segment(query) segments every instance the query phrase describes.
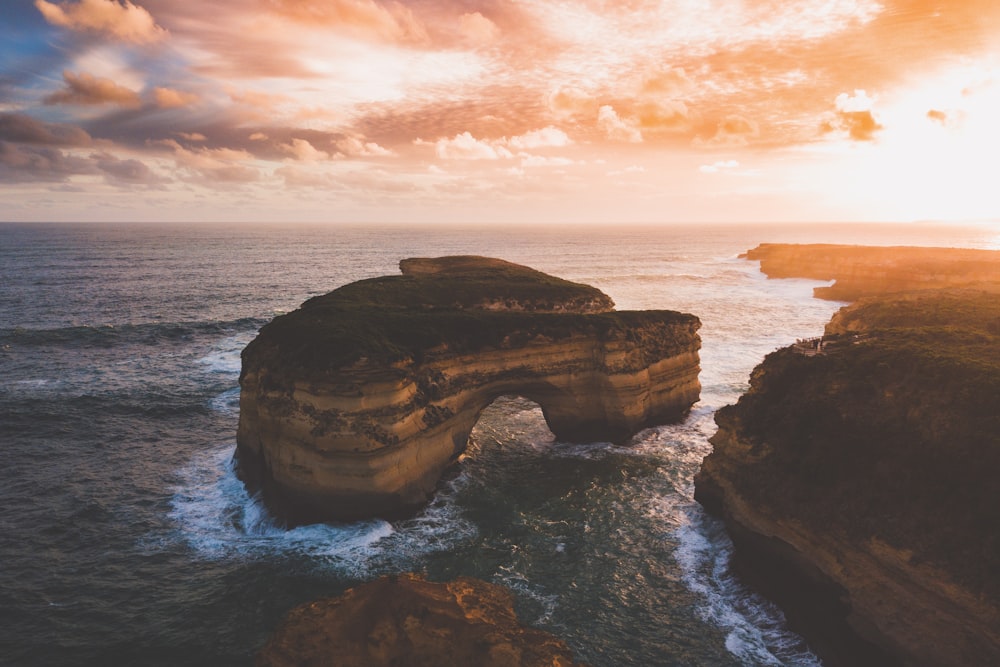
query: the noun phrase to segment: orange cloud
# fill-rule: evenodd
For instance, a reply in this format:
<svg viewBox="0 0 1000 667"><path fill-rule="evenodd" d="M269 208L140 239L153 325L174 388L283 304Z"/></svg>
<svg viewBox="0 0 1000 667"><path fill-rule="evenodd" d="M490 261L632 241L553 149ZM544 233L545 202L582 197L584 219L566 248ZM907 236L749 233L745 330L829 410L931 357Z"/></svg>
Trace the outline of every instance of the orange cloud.
<svg viewBox="0 0 1000 667"><path fill-rule="evenodd" d="M329 26L359 35L413 42L426 42L429 38L426 30L409 8L397 2L385 5L369 0L265 0L265 4L274 12L288 18L304 24Z"/></svg>
<svg viewBox="0 0 1000 667"><path fill-rule="evenodd" d="M293 138L290 144L284 144L279 147L282 151L298 161L315 161L326 160L330 158L330 154L317 149L307 140L298 138Z"/></svg>
<svg viewBox="0 0 1000 667"><path fill-rule="evenodd" d="M179 108L193 105L199 101L199 97L195 94L162 87L156 87L153 91L153 96L156 106L162 108Z"/></svg>
<svg viewBox="0 0 1000 667"><path fill-rule="evenodd" d="M855 90L854 95L843 93L838 96L835 101L837 110L834 119L823 124L822 130L827 132L839 129L847 132L849 137L856 141L874 141L876 132L885 128L875 118L872 111L874 100L868 96L865 90Z"/></svg>
<svg viewBox="0 0 1000 667"><path fill-rule="evenodd" d="M459 30L466 42L475 45L487 45L497 40L500 34L500 30L495 23L478 12L466 13L459 17Z"/></svg>
<svg viewBox="0 0 1000 667"><path fill-rule="evenodd" d="M623 120L611 105L605 105L600 107L598 113L597 124L606 134L608 138L615 140L633 143L641 143L643 140L643 136L640 130L635 126L634 122Z"/></svg>
<svg viewBox="0 0 1000 667"><path fill-rule="evenodd" d="M699 137L694 140L694 145L708 147L737 147L749 145L750 140L760 137L759 126L755 122L738 115L728 115L718 124L715 134L706 140Z"/></svg>
<svg viewBox="0 0 1000 667"><path fill-rule="evenodd" d="M125 0L121 3L117 0L80 0L76 3L64 2L58 4L42 0L35 0L35 6L49 23L72 30L99 32L127 42L138 43L150 43L161 39L167 35L167 31L158 25L148 11Z"/></svg>
<svg viewBox="0 0 1000 667"><path fill-rule="evenodd" d="M946 125L948 120L948 116L945 112L938 110L933 109L928 111L926 115L929 119L942 125Z"/></svg>
<svg viewBox="0 0 1000 667"><path fill-rule="evenodd" d="M259 180L260 174L258 170L242 163L254 160L253 156L245 151L226 148L212 149L202 147L194 150L185 148L172 139L149 142L151 146L165 147L171 151L177 167L192 172L199 182L205 180L218 183L247 183Z"/></svg>
<svg viewBox="0 0 1000 667"><path fill-rule="evenodd" d="M130 89L118 85L109 79L96 77L85 72L77 74L64 70L63 75L65 87L43 98L43 102L47 105L69 104L76 105L91 105L114 104L125 107L139 107L141 103L138 93Z"/></svg>

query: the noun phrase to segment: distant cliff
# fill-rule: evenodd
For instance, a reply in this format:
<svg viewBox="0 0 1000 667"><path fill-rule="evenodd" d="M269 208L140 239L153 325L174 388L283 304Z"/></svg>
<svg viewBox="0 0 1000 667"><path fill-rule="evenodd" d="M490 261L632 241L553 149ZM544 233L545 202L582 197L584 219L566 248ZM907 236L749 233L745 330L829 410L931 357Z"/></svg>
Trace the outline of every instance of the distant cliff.
<svg viewBox="0 0 1000 667"><path fill-rule="evenodd" d="M237 456L239 475L253 488L261 488L270 507L292 523L402 514L425 503L445 468L463 452L481 411L500 395L519 394L540 404L549 427L559 440L622 442L644 427L679 419L699 397L698 318L673 311L613 311L613 302L598 290L499 260L473 256L401 261L402 274L357 282L306 302L299 310L271 321L243 352Z"/></svg>
<svg viewBox="0 0 1000 667"><path fill-rule="evenodd" d="M790 621L831 665L881 665L894 664L948 666L1000 664L1000 408L1000 302L993 293L948 290L869 299L843 309L829 325L826 352L808 357L792 347L776 351L753 371L750 389L737 404L718 411L714 448L696 478L696 499L724 518L736 545L736 566L782 605Z"/></svg>
<svg viewBox="0 0 1000 667"><path fill-rule="evenodd" d="M383 667L398 666L421 667L457 666L496 667L575 667L572 654L565 643L546 632L525 626L518 621L513 608L513 595L504 587L467 577L441 583L429 582L416 575L405 574L381 578L349 590L341 597L318 600L293 609L257 654L255 667L296 667L304 665L335 665L339 667Z"/></svg>
<svg viewBox="0 0 1000 667"><path fill-rule="evenodd" d="M745 258L760 261L761 271L773 278L790 278L794 277L836 281L832 286L814 288L815 296L822 299L852 301L865 296L901 291L974 286L984 290L988 283L994 291L1000 291L1000 251L948 248L853 246L826 244L772 244L764 243L747 252Z"/></svg>

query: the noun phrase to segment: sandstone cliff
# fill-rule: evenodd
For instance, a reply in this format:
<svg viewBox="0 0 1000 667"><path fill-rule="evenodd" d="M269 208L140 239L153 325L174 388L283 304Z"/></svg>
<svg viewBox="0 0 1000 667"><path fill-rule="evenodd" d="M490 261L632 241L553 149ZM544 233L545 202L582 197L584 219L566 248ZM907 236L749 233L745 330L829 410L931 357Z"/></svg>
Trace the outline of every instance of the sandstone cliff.
<svg viewBox="0 0 1000 667"><path fill-rule="evenodd" d="M973 286L983 290L988 283L993 291L1000 291L1000 251L948 248L902 247L880 247L820 244L765 244L746 252L746 258L760 261L762 271L772 278L789 278L794 277L836 281L832 286L815 288L815 296L823 299L851 301L864 296L900 291Z"/></svg>
<svg viewBox="0 0 1000 667"><path fill-rule="evenodd" d="M749 393L716 415L719 430L696 481L696 499L725 519L736 546L736 567L784 607L790 621L831 665L1000 665L1000 447L1000 308L993 294L948 291L867 300L840 312L828 332L837 335L824 355L804 356L789 348L771 354L753 373Z"/></svg>
<svg viewBox="0 0 1000 667"><path fill-rule="evenodd" d="M560 440L622 442L643 428L680 418L699 397L698 318L670 311L613 311L611 299L597 290L499 260L465 257L402 261L403 275L360 281L308 301L300 309L270 322L243 352L237 458L240 475L250 486L261 488L270 507L291 522L399 515L425 503L445 468L461 454L481 411L502 394L520 394L540 404L549 427Z"/></svg>
<svg viewBox="0 0 1000 667"><path fill-rule="evenodd" d="M428 582L415 575L406 574L382 578L349 590L342 597L320 600L293 609L257 655L255 663L258 667L288 667L304 665L335 665L349 667L474 665L484 667L571 667L576 664L567 645L546 632L520 625L513 609L513 595L502 587L464 576L443 584Z"/></svg>

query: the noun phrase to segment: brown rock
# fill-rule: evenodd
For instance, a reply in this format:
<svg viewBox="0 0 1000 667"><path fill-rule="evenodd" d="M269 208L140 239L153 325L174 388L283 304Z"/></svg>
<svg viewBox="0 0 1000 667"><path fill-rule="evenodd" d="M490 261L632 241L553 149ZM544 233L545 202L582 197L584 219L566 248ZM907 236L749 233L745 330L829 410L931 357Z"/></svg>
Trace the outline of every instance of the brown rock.
<svg viewBox="0 0 1000 667"><path fill-rule="evenodd" d="M546 632L521 625L513 609L513 597L508 589L472 578L459 577L450 582L434 583L412 574L385 577L349 590L339 597L320 600L293 609L256 656L256 667L326 666L355 667L472 665L486 667L569 667L577 664L565 643Z"/></svg>
<svg viewBox="0 0 1000 667"><path fill-rule="evenodd" d="M750 390L735 404L716 413L719 430L711 439L714 449L695 478L696 497L709 511L723 516L735 546L734 566L783 607L790 622L830 666L915 665L942 667L1000 664L1000 489L995 482L1000 473L1000 334L993 325L1000 310L989 294L947 291L858 302L837 319L851 337L819 356L805 356L789 347L771 354L753 371Z"/></svg>
<svg viewBox="0 0 1000 667"><path fill-rule="evenodd" d="M499 260L463 257L403 261L404 275L357 282L306 303L303 307L266 325L243 353L237 459L241 476L251 487L262 488L269 507L291 523L405 514L425 503L446 467L462 454L481 411L501 395L517 394L538 402L555 437L565 441L625 441L641 429L680 418L700 396L698 318L670 311L611 311L612 301L597 290Z"/></svg>
<svg viewBox="0 0 1000 667"><path fill-rule="evenodd" d="M832 286L814 288L815 296L823 299L851 301L866 296L902 291L975 286L982 289L985 284L992 284L994 289L1000 289L1000 251L952 248L854 246L830 244L772 244L766 243L746 252L746 259L760 261L762 271L772 278L807 278L819 280L837 280Z"/></svg>

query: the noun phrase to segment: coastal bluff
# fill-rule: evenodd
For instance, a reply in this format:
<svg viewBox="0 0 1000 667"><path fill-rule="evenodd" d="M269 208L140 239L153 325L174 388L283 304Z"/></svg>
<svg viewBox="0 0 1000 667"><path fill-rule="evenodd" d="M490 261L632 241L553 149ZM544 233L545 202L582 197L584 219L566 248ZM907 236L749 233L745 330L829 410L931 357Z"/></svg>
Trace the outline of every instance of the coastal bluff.
<svg viewBox="0 0 1000 667"><path fill-rule="evenodd" d="M523 625L515 615L513 594L505 587L468 577L460 577L448 582L430 582L413 573L383 577L348 590L342 596L314 601L294 608L256 655L255 667L291 667L303 665L337 665L347 667L474 665L484 667L576 667L572 652L563 641L544 631Z"/></svg>
<svg viewBox="0 0 1000 667"><path fill-rule="evenodd" d="M1000 251L972 249L895 246L864 246L829 244L790 244L764 243L750 250L742 256L760 262L761 271L771 278L805 278L819 280L835 280L833 285L814 288L814 296L822 299L852 301L862 297L891 292L944 288L972 287L1000 292Z"/></svg>
<svg viewBox="0 0 1000 667"><path fill-rule="evenodd" d="M821 352L794 346L773 352L752 372L749 390L736 404L717 411L713 448L695 479L695 498L724 521L735 545L733 566L747 580L781 605L792 627L808 639L812 647L828 665L922 665L939 667L1000 664L1000 446L1000 300L990 289L949 289L896 293L867 298L841 309L827 327Z"/></svg>
<svg viewBox="0 0 1000 667"><path fill-rule="evenodd" d="M402 260L400 275L361 280L305 302L299 309L265 325L242 353L240 412L235 459L238 473L250 489L260 490L270 510L289 524L408 515L427 501L446 468L462 454L481 412L501 395L519 395L539 403L549 428L560 441L625 441L644 428L680 419L699 398L699 319L693 315L664 310L616 311L610 298L595 288L557 278L523 266L491 258L464 256Z"/></svg>

